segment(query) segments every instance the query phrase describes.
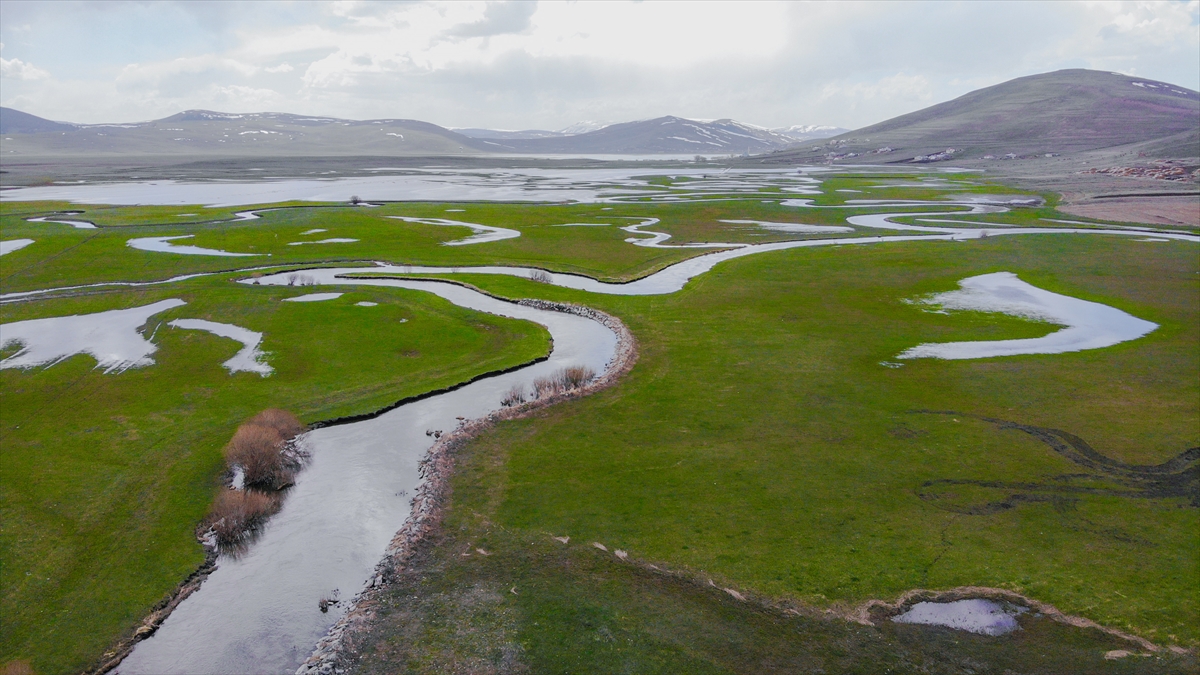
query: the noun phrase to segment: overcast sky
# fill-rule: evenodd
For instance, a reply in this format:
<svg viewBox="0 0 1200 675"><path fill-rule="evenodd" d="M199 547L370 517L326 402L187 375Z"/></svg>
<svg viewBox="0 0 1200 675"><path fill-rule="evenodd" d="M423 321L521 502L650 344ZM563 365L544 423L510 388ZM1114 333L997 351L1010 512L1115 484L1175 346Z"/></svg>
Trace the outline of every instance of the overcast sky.
<svg viewBox="0 0 1200 675"><path fill-rule="evenodd" d="M450 127L558 129L583 120L612 122L672 115L696 118L731 118L759 125L830 124L854 129L1022 75L1079 67L1122 72L1200 90L1200 2L737 2L213 2L36 2L0 1L0 104L52 119L86 123L141 121L195 108L234 112L278 111L359 119L391 117L419 119Z"/></svg>

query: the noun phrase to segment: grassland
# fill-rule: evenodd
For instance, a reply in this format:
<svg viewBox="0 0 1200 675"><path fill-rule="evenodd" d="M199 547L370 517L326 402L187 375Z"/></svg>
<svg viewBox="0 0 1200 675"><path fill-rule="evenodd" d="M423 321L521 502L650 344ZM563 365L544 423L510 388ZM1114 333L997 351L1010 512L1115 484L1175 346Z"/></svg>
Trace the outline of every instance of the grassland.
<svg viewBox="0 0 1200 675"><path fill-rule="evenodd" d="M267 406L292 409L307 422L376 410L401 398L460 382L482 372L509 367L547 353L547 333L535 325L464 310L427 294L384 289L353 290L335 301L287 304L280 299L302 293L301 289L266 287L247 289L218 276L140 292L117 292L2 306L3 321L139 306L167 298L181 298L189 304L152 317L144 334L157 330L155 364L116 375L103 375L90 356L76 356L47 369L0 371L3 453L0 474L3 635L0 660L29 659L38 673L76 673L97 658L122 633L133 629L149 609L200 564L204 555L193 533L216 493L223 468L221 449L239 423ZM250 372L231 375L219 365L241 347L237 343L197 331L178 330L159 324L181 316L236 324L265 333L264 347L276 372L266 379ZM353 305L364 300L380 303L373 308Z"/></svg>
<svg viewBox="0 0 1200 675"><path fill-rule="evenodd" d="M377 631L384 652L403 657L401 620L415 612L463 612L449 588L490 588L526 578L542 585L573 563L520 550L555 535L625 550L633 556L768 598L788 598L813 607L848 606L870 598L892 598L909 589L983 585L1016 590L1077 614L1166 643L1197 645L1200 604L1193 577L1199 561L1197 510L1185 499L1134 499L1099 493L1031 503L988 515L970 515L948 508L989 502L1022 489L964 489L950 502L920 498L925 482L942 478L1042 485L1104 480L1024 434L965 416L980 415L1059 429L1078 435L1109 457L1133 464L1160 463L1197 444L1200 368L1197 263L1192 245L1157 245L1081 235L799 250L767 254L725 263L672 296L619 299L545 288L519 279L462 277L494 293L580 301L623 317L638 337L643 351L637 369L618 387L502 427L476 443L468 472L459 477L445 535L457 546L509 552L486 559L439 556L424 573L431 579L398 590L396 619ZM916 361L892 370L879 364L918 342L1033 337L1052 328L984 313L932 314L901 300L952 288L964 276L1008 270L1041 287L1117 306L1162 326L1144 339L1099 351L972 361ZM572 613L556 601L503 594L476 618L503 614L513 644L542 670L588 670L556 636L569 635L588 612L616 613L607 626L628 625L632 635L657 635L658 623L642 623L634 600L597 599ZM690 672L696 652L632 638L633 664L664 663L663 672ZM609 575L575 570L570 583L580 588L539 592L604 599ZM431 640L467 620L425 625ZM425 583L418 607L398 598ZM816 656L848 647L835 639L833 647L814 647ZM960 411L953 416L916 413L922 409Z"/></svg>
<svg viewBox="0 0 1200 675"><path fill-rule="evenodd" d="M752 662L854 668L838 652L854 653L865 664L935 664L938 650L1024 669L1092 658L1110 640L1030 625L1031 643L885 631L868 635L840 625L788 623L706 595L685 583L660 582L546 541L551 533L594 542L765 598L784 598L820 609L894 596L913 587L985 585L1012 589L1161 642L1200 645L1200 601L1193 576L1200 563L1197 510L1182 499L1131 499L1101 492L1026 504L986 516L961 512L1021 490L975 486L922 499L925 482L952 479L1050 486L1060 482L1110 489L1107 477L1056 478L1087 473L1027 435L977 419L982 416L1065 430L1121 462L1157 464L1199 443L1200 294L1194 245L1059 235L792 250L727 262L670 296L619 298L572 291L514 278L462 275L459 279L500 295L579 302L617 315L633 329L643 349L639 365L618 387L502 426L472 445L456 482L443 548L428 553L425 577L397 588L393 618L376 633L382 652L435 671L460 652L404 654L404 617L420 616L423 645L448 644L457 630L499 631L517 659L543 670L724 671ZM218 450L238 422L267 406L291 407L307 421L366 410L545 353L545 336L533 327L455 309L423 294L371 289L312 305L275 302L299 289L235 287L221 275L168 285L3 306L2 322L131 306L177 296L190 304L151 319L208 318L266 332L276 376L228 375L218 364L237 350L233 343L197 332L161 330L156 366L104 377L82 356L45 370L2 373L3 643L0 659L31 658L39 673L71 672L94 658L200 561L192 530L208 505L222 469ZM175 224L178 213L227 216L237 209L0 203L0 237L38 240L0 260L0 291L9 292L80 283L152 279L259 264L316 264L373 260L432 265L521 264L621 281L704 251L650 249L627 244L618 218L653 217L678 241L772 241L791 237L719 223L726 218L833 224L872 209L804 209L763 202L747 200L599 205L429 204L283 209L249 222ZM1061 355L881 366L905 349L921 342L1039 336L1052 328L995 314L924 312L902 300L953 288L962 277L1004 270L1046 289L1113 305L1162 326L1141 340L1102 350ZM832 205L847 199L938 198L947 187L879 188L881 176L831 177L816 203ZM464 247L441 246L470 231L389 220L387 215L445 218L520 229L521 238ZM186 244L272 255L259 258L207 258L130 250L127 238L195 234ZM23 220L54 210L82 210L98 231ZM1025 225L1063 216L1048 206L991 217ZM288 247L313 227L360 243ZM1009 647L1059 645L1048 662L1020 661ZM448 554L467 542L500 552L485 563ZM683 633L729 634L716 656ZM1015 192L972 178L952 187L955 192ZM459 601L464 588L491 598L477 611ZM824 646L795 653L795 632ZM555 227L613 217L608 227ZM539 590L507 594L508 578ZM921 414L920 409L959 411L959 416Z"/></svg>
<svg viewBox="0 0 1200 675"><path fill-rule="evenodd" d="M658 217L661 222L647 229L673 234L671 243L698 242L760 243L796 238L790 234L719 222L723 220L754 220L844 225L846 216L879 211L871 208L806 209L753 199L730 201L710 199L689 203L562 204L478 203L455 204L393 203L374 208L327 204L284 204L285 208L264 212L259 220L220 222L234 213L254 207L124 207L79 205L62 202L0 202L0 239L33 238L36 243L5 256L0 271L0 288L6 293L83 283L156 280L191 272L210 272L258 265L379 260L404 264L448 265L519 264L582 274L609 281L630 280L686 258L704 253L702 249L669 250L630 246L625 240L633 235L618 229L641 218ZM874 187L888 182L884 176L832 176L823 187L825 193L813 196L817 205L840 205L848 199L935 199L947 193L947 185L924 188ZM466 228L407 223L386 217L394 215L455 220L519 229L523 236L482 246L441 246L471 234ZM179 243L242 253L258 253L261 257L227 258L139 251L125 245L130 238L187 235L194 237ZM1053 210L1053 195L1046 206L987 216L990 220L1025 225L1060 226L1039 219L1062 216ZM25 218L65 211L82 211L65 218L95 222L99 228L87 231L50 223L29 223ZM977 179L961 179L948 185L956 193L1015 192ZM292 242L336 237L359 239L354 243L289 246ZM958 210L962 207L915 207L913 212ZM609 226L557 227L578 222L608 222ZM798 196L766 190L763 197ZM317 235L299 234L312 229L328 230ZM856 189L860 193L838 193L838 189Z"/></svg>

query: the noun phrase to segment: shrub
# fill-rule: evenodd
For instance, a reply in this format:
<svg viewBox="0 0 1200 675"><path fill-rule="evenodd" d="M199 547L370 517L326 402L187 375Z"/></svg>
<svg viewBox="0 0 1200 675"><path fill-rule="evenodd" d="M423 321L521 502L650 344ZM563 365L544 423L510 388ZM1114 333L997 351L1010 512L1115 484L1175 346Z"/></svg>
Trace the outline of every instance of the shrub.
<svg viewBox="0 0 1200 675"><path fill-rule="evenodd" d="M557 394L561 386L557 378L553 376L535 378L533 382L534 398L539 399L547 395Z"/></svg>
<svg viewBox="0 0 1200 675"><path fill-rule="evenodd" d="M235 547L249 537L252 532L279 509L280 501L278 497L260 492L226 489L218 496L208 518L208 523L216 536L218 545L224 548Z"/></svg>
<svg viewBox="0 0 1200 675"><path fill-rule="evenodd" d="M290 440L305 431L305 426L293 413L280 409L266 409L261 412L251 419L249 423L274 428L284 440Z"/></svg>
<svg viewBox="0 0 1200 675"><path fill-rule="evenodd" d="M585 366L573 366L565 368L558 373L561 388L567 391L581 387L595 378L595 371Z"/></svg>
<svg viewBox="0 0 1200 675"><path fill-rule="evenodd" d="M532 270L529 274L529 279L536 282L543 283L551 283L551 278L549 274L542 270Z"/></svg>
<svg viewBox="0 0 1200 675"><path fill-rule="evenodd" d="M244 485L267 488L276 488L291 482L294 473L282 453L285 441L283 435L275 428L255 423L247 423L238 428L225 450L226 459L231 466L236 465L242 468L244 476Z"/></svg>

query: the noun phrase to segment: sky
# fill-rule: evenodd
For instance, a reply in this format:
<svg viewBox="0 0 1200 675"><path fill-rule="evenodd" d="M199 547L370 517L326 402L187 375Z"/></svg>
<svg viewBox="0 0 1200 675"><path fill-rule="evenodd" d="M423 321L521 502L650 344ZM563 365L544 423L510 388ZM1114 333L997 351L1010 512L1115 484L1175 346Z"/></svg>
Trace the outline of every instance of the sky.
<svg viewBox="0 0 1200 675"><path fill-rule="evenodd" d="M1067 68L1104 69L1200 90L1200 1L932 2L393 2L375 1L225 2L213 1L88 2L3 0L0 4L0 104L54 120L82 123L134 122L164 117L188 109L246 112L276 111L357 119L411 118L446 126L509 129L560 129L582 121L617 122L671 115L701 119L730 118L767 127L819 124L858 128L1017 77Z"/></svg>

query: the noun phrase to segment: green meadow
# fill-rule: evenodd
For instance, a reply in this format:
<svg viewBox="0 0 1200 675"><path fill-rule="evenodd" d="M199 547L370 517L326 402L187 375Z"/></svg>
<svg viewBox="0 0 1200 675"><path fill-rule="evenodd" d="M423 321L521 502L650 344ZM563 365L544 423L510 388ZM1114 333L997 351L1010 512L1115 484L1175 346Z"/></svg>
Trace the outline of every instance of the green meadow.
<svg viewBox="0 0 1200 675"><path fill-rule="evenodd" d="M1029 433L984 418L1067 432L1115 462L1160 464L1200 444L1200 261L1194 244L1087 235L1040 235L796 249L729 260L670 296L620 297L577 292L519 278L468 274L447 276L500 296L570 301L621 317L639 339L640 361L612 388L498 426L464 450L443 528L417 576L399 584L365 651L364 673L398 660L419 673L513 657L538 672L739 672L748 668L879 672L874 666L948 672L972 659L1021 672L1062 672L1063 664L1090 663L1096 672L1186 672L1194 661L1103 661L1102 650L1123 647L1111 638L1035 621L1019 637L989 638L773 615L691 583L699 578L767 601L840 611L872 598L891 600L907 590L975 585L1010 589L1160 643L1200 646L1200 516L1192 497L1162 496L1069 460ZM366 410L543 355L550 344L538 326L463 310L424 293L352 287L338 300L308 304L278 302L311 289L234 286L231 273L135 289L106 287L0 306L1 322L138 306L177 297L189 304L152 317L144 333L173 318L206 318L262 331L275 375L228 374L219 364L238 350L234 342L196 331L158 329L156 365L105 376L83 355L47 368L1 372L3 633L0 660L28 659L39 674L86 668L204 558L193 534L225 471L219 451L237 424L264 407L288 407L308 422ZM4 293L88 283L159 280L180 274L273 266L386 262L421 265L519 264L620 282L706 251L633 247L620 227L650 217L677 242L770 242L802 236L719 222L733 219L834 225L873 208L808 209L783 206L766 190L752 198L685 203L561 204L400 204L282 208L253 221L173 223L249 209L0 203L0 239L34 238L36 243L0 258L0 288ZM954 288L965 276L1008 271L1037 287L1119 308L1160 327L1139 340L1085 352L958 361L914 360L894 368L896 354L919 343L1039 337L1057 328L994 313L933 311L905 301ZM876 186L921 178L863 175L827 179L816 203L835 206L849 199L936 199L951 192L1017 193L972 177L918 187ZM253 258L219 258L136 251L128 238L195 234L181 244L264 254ZM449 219L519 229L521 238L468 246L441 245L470 235L466 228L405 223L387 215ZM1056 227L1053 195L1044 206L985 216L988 221ZM594 541L682 575L669 578L598 556ZM67 210L102 227L85 231L24 219ZM356 237L357 243L289 246L290 241ZM706 647L695 635L729 636ZM479 546L494 556L461 556Z"/></svg>
<svg viewBox="0 0 1200 675"><path fill-rule="evenodd" d="M350 290L339 299L314 303L280 302L305 291L295 288L235 286L222 276L132 292L122 291L2 306L3 323L39 316L79 314L144 305L174 297L188 304L151 317L145 329L158 346L153 365L108 375L96 369L93 357L79 354L51 367L0 371L0 436L3 440L3 461L0 465L0 553L3 630L1 660L28 659L39 674L83 671L204 560L194 532L221 486L225 468L221 450L238 424L267 407L289 408L307 422L373 411L404 398L538 358L549 351L548 335L539 326L462 309L428 294L389 289ZM267 378L243 371L232 375L220 365L242 345L201 331L174 329L164 324L174 318L200 318L237 325L264 333L263 347L275 372ZM373 308L354 305L360 301L377 302Z"/></svg>

